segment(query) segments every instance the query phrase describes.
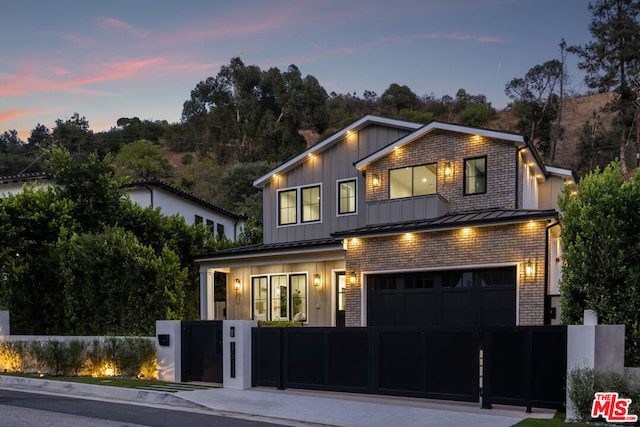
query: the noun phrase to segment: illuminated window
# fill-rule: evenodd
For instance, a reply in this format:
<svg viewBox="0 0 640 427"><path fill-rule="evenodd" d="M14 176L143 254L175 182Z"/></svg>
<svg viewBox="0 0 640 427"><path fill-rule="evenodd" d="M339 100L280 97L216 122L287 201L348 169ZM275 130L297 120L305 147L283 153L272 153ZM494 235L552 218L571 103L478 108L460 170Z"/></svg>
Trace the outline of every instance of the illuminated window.
<svg viewBox="0 0 640 427"><path fill-rule="evenodd" d="M312 222L320 220L320 213L321 209L320 200L320 186L314 186L301 189L302 201L302 222Z"/></svg>
<svg viewBox="0 0 640 427"><path fill-rule="evenodd" d="M356 180L350 180L348 181L344 181L338 182L338 215L356 213Z"/></svg>
<svg viewBox="0 0 640 427"><path fill-rule="evenodd" d="M278 193L279 207L278 205L279 211L278 224L281 225L295 224L297 221L297 190L292 190L282 191Z"/></svg>
<svg viewBox="0 0 640 427"><path fill-rule="evenodd" d="M389 197L392 199L432 194L436 194L437 166L435 163L425 165L395 169L389 171Z"/></svg>
<svg viewBox="0 0 640 427"><path fill-rule="evenodd" d="M307 321L307 274L279 274L277 275L252 277L252 307L254 320L286 320Z"/></svg>
<svg viewBox="0 0 640 427"><path fill-rule="evenodd" d="M484 157L480 157L465 159L464 164L464 195L481 194L486 192L486 156Z"/></svg>

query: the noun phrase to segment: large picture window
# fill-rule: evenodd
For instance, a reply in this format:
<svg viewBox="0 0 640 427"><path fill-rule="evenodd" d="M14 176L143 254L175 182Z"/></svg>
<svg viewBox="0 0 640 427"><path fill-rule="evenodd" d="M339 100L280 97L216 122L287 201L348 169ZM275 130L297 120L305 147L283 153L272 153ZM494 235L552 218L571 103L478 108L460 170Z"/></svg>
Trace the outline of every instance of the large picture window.
<svg viewBox="0 0 640 427"><path fill-rule="evenodd" d="M278 220L278 224L281 225L295 224L297 221L297 190L292 190L280 191L278 194L278 208L279 212Z"/></svg>
<svg viewBox="0 0 640 427"><path fill-rule="evenodd" d="M267 320L284 321L288 320L307 321L307 274L301 273L299 274L282 274L252 277L251 281L252 285L252 314L254 320Z"/></svg>
<svg viewBox="0 0 640 427"><path fill-rule="evenodd" d="M474 158L464 159L464 195L481 194L486 192L486 157L478 157Z"/></svg>
<svg viewBox="0 0 640 427"><path fill-rule="evenodd" d="M433 194L437 192L437 164L431 164L395 169L389 171L389 198L393 199Z"/></svg>
<svg viewBox="0 0 640 427"><path fill-rule="evenodd" d="M339 215L355 213L356 211L356 180L351 180L345 181L338 182L338 213Z"/></svg>
<svg viewBox="0 0 640 427"><path fill-rule="evenodd" d="M320 205L320 186L314 186L310 187L302 188L301 192L302 196L302 222L310 222L319 221L320 219L321 206Z"/></svg>

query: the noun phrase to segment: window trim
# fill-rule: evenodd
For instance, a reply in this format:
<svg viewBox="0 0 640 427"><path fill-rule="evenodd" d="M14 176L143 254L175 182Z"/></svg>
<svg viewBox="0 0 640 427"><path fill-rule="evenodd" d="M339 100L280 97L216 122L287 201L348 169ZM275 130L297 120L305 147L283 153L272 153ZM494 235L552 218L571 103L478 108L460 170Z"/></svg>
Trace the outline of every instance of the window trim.
<svg viewBox="0 0 640 427"><path fill-rule="evenodd" d="M290 322L295 314L291 312L293 306L292 302L291 281L292 276L305 276L305 296L304 300L305 310L305 318L301 321L306 324L309 320L309 298L310 294L309 290L310 282L309 284L310 271L295 271L293 272L275 273L250 275L249 279L251 295L250 294L251 314L252 319L255 320L254 279L265 278L267 287L266 292L266 320L272 320L272 277L277 276L285 276L287 285L287 305L287 318Z"/></svg>
<svg viewBox="0 0 640 427"><path fill-rule="evenodd" d="M339 180L336 181L336 216L342 217L343 216L357 215L358 211L358 180L356 176L352 178L348 178ZM354 182L354 187L355 193L354 197L355 201L354 206L354 211L340 212L340 188L341 184L348 182Z"/></svg>
<svg viewBox="0 0 640 427"><path fill-rule="evenodd" d="M404 166L388 170L388 196L389 200L393 200L406 199L410 198L417 197L429 196L434 194L438 194L438 162L431 162L427 163L409 166ZM432 193L416 195L414 185L414 174L415 168L430 166L431 165L435 165L436 169L435 174L435 178L436 182L435 191ZM411 169L411 195L403 197L391 197L391 172L395 170L400 170L402 169Z"/></svg>
<svg viewBox="0 0 640 427"><path fill-rule="evenodd" d="M488 175L488 167L487 156L485 155L483 156L477 156L465 158L463 161L463 196L486 194L487 193L488 181L487 177ZM469 192L467 186L467 161L478 160L483 158L485 167L484 176L484 191L480 192Z"/></svg>

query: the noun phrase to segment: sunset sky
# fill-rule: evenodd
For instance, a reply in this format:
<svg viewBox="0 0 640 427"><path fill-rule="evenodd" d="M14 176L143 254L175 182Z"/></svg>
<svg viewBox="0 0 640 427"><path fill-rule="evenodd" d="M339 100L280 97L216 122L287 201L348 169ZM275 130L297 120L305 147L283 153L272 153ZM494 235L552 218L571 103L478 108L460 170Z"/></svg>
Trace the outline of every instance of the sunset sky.
<svg viewBox="0 0 640 427"><path fill-rule="evenodd" d="M234 1L202 0L54 1L24 0L4 2L0 11L0 133L14 128L25 141L38 122L52 129L56 119L69 119L75 111L87 118L93 131L108 130L122 117L179 122L183 103L198 82L216 74L233 57L240 56L246 65L258 65L263 71L275 66L283 72L291 63L298 66L302 74L315 76L327 92L363 94L368 89L380 95L393 83L407 86L418 95L453 96L462 87L470 94L484 94L496 109L504 108L508 101L504 93L505 84L514 77L522 77L532 67L560 56L559 43L563 37L569 45L587 43L591 38L588 28L591 17L585 0L238 0ZM569 56L567 66L572 78L570 88L579 94L587 91L577 67L577 57Z"/></svg>

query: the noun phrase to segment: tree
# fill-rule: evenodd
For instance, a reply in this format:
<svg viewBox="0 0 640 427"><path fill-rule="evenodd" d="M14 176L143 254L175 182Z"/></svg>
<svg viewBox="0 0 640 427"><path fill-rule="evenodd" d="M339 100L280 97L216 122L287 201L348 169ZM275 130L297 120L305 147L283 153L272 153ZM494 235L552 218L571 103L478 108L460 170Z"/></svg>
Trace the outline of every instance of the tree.
<svg viewBox="0 0 640 427"><path fill-rule="evenodd" d="M625 324L626 348L625 366L637 366L640 362L640 267L640 241L637 237L640 233L640 222L637 217L640 210L640 174L626 180L621 166L614 161L604 169L591 172L579 182L577 194L573 194L567 187L559 199L561 211L560 219L563 224L561 235L564 243L563 260L565 266L560 284L563 321L571 324L580 323L585 309L594 310L603 324Z"/></svg>
<svg viewBox="0 0 640 427"><path fill-rule="evenodd" d="M505 93L510 99L514 100L513 111L520 119L518 126L521 132L526 132L544 155L550 157L552 130L552 123L557 117L557 112L559 108L559 97L558 90L564 74L562 61L550 60L541 65L537 65L531 68L523 78L514 78L505 86Z"/></svg>
<svg viewBox="0 0 640 427"><path fill-rule="evenodd" d="M161 146L145 139L141 139L124 145L114 159L114 165L118 166L128 174L135 177L146 178L164 174L171 170L171 166L164 157L164 153Z"/></svg>
<svg viewBox="0 0 640 427"><path fill-rule="evenodd" d="M55 120L56 125L52 132L53 140L57 143L67 148L70 152L77 153L88 152L90 142L93 134L89 127L89 123L85 116L80 117L76 111L71 118L64 121L60 119Z"/></svg>
<svg viewBox="0 0 640 427"><path fill-rule="evenodd" d="M594 40L583 46L570 46L567 51L577 54L582 60L577 66L586 72L585 81L588 86L603 92L616 91L617 97L607 106L617 114L612 123L613 128L617 131L620 161L625 176L629 175L626 162L626 152L628 144L628 135L636 112L632 104L636 97L629 83L637 77L640 70L640 36L640 25L638 18L640 11L640 2L636 0L597 0L587 6L593 15L589 28Z"/></svg>
<svg viewBox="0 0 640 427"><path fill-rule="evenodd" d="M46 148L50 144L53 142L53 138L48 128L44 125L38 123L34 129L32 129L30 136L28 139L28 143L31 145L42 148Z"/></svg>
<svg viewBox="0 0 640 427"><path fill-rule="evenodd" d="M391 112L396 113L403 109L407 109L411 110L417 108L419 103L419 99L415 93L406 85L401 86L393 82L381 96L381 103L388 108Z"/></svg>

